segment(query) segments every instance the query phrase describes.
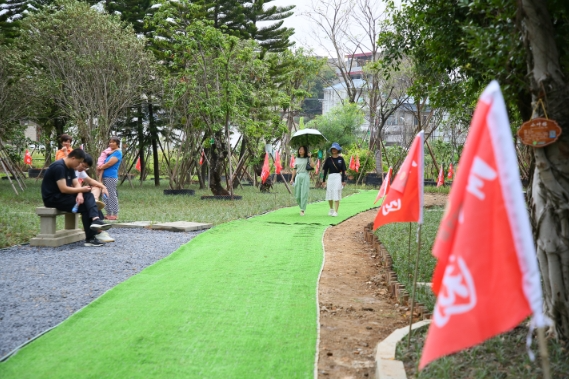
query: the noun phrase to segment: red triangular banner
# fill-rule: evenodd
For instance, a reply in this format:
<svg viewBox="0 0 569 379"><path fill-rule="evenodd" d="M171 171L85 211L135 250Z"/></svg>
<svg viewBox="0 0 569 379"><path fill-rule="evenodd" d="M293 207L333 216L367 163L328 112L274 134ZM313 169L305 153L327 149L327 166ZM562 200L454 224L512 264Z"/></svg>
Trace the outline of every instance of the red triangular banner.
<svg viewBox="0 0 569 379"><path fill-rule="evenodd" d="M407 156L395 178L383 203L379 210L374 222L374 230L383 225L394 222L415 222L422 223L423 197L423 188L424 154L423 143L424 133L422 130L415 138Z"/></svg>
<svg viewBox="0 0 569 379"><path fill-rule="evenodd" d="M437 188L443 186L445 181L443 165L441 165L438 177L437 184Z"/></svg>
<svg viewBox="0 0 569 379"><path fill-rule="evenodd" d="M461 171L455 178L446 209L433 248L433 254L438 260L433 279L433 290L438 296L420 363L421 368L440 357L478 344L489 338L513 328L533 312L537 328L546 324L542 313L542 293L532 234L519 178L518 164L512 137L504 101L498 83L493 81L481 95L473 117L469 133L460 162Z"/></svg>
<svg viewBox="0 0 569 379"><path fill-rule="evenodd" d="M374 205L381 198L383 198L389 192L390 186L390 182L393 169L394 168L390 167L386 176L384 180L383 181L377 196L374 202Z"/></svg>
<svg viewBox="0 0 569 379"><path fill-rule="evenodd" d="M276 152L275 161L275 168L276 174L280 174L282 172L282 168L280 155L278 151Z"/></svg>
<svg viewBox="0 0 569 379"><path fill-rule="evenodd" d="M265 157L263 166L261 174L261 178L263 185L269 176L270 174L269 154L267 153L265 153Z"/></svg>

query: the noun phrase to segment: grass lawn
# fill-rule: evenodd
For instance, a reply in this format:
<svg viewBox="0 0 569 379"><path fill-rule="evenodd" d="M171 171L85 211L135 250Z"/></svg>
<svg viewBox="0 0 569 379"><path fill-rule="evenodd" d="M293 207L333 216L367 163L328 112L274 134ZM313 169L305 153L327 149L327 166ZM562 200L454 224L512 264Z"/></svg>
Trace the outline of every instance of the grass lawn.
<svg viewBox="0 0 569 379"><path fill-rule="evenodd" d="M407 352L407 339L402 340L397 346L396 359L403 361L409 379L504 379L508 378L525 379L542 378L543 374L538 357L535 362L531 362L526 351L525 345L528 328L522 325L509 332L493 338L480 345L440 359L432 363L419 373L417 369L425 339L427 331L427 327L413 331L410 348ZM552 378L557 379L565 379L569 377L569 359L567 359L567 349L554 340L548 340L548 346ZM538 355L537 343L534 335L533 350Z"/></svg>
<svg viewBox="0 0 569 379"><path fill-rule="evenodd" d="M283 184L276 184L270 194L261 193L257 188L250 186L236 189L235 194L243 196L242 200L230 201L208 201L200 200L201 195L212 195L210 190L199 190L197 185L189 187L197 192L195 196L180 196L164 195L163 190L168 188L167 181L163 179L161 187L155 187L153 181L145 181L141 187L139 181L133 181L134 189L126 182L118 188L120 208L119 217L120 221L149 221L164 222L180 220L218 224L263 213L284 207L296 205L294 197L290 195ZM0 248L26 243L39 232L39 218L35 213L35 208L43 205L41 198L41 180L26 179L27 188L23 192L16 196L8 180L0 180ZM325 189L312 189L309 194L309 202L322 201L325 197ZM358 191L354 185L348 185L343 191L344 197ZM63 229L63 217L58 217L58 227Z"/></svg>
<svg viewBox="0 0 569 379"><path fill-rule="evenodd" d="M466 379L507 378L526 379L543 377L539 362L531 362L526 352L525 344L528 328L522 325L512 331L493 338L478 346L433 362L424 370L419 373L417 369L427 330L427 326L413 332L409 351L407 351L407 338L398 344L396 360L403 360L408 378L425 379ZM417 224L413 223L411 229L411 247L409 255L409 223L394 223L379 228L376 232L380 240L392 256L394 269L397 273L399 282L403 283L410 293L412 288L412 280L417 247ZM425 208L418 276L418 282L431 282L432 276L436 261L430 252L444 211L442 207ZM564 379L569 378L569 359L567 359L568 347L564 347L551 339L548 344L553 378ZM417 299L432 310L436 299L429 287L420 285L417 290ZM533 349L537 356L537 343L534 338Z"/></svg>

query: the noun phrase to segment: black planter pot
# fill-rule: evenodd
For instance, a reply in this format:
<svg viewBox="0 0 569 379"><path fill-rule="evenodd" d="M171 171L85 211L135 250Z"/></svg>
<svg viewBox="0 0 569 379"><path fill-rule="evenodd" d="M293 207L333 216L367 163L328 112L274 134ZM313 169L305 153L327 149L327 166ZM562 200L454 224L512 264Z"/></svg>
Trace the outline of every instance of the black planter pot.
<svg viewBox="0 0 569 379"><path fill-rule="evenodd" d="M165 196L166 195L195 195L195 191L190 189L180 189L178 190L163 190Z"/></svg>
<svg viewBox="0 0 569 379"><path fill-rule="evenodd" d="M3 178L2 176L2 180L8 180L8 176L4 176ZM16 180L16 178L12 176L10 176L11 181L12 180Z"/></svg>
<svg viewBox="0 0 569 379"><path fill-rule="evenodd" d="M382 184L382 176L376 173L369 173L365 175L364 181L366 185L375 186L381 186Z"/></svg>
<svg viewBox="0 0 569 379"><path fill-rule="evenodd" d="M46 168L42 170L40 169L29 169L28 172L28 178L34 178L38 177L43 178L48 168ZM41 171L41 176L40 174Z"/></svg>
<svg viewBox="0 0 569 379"><path fill-rule="evenodd" d="M291 178L292 178L292 174L290 173L282 173L282 178L281 175L277 175L277 183L279 182L283 182L283 176L287 183L290 182Z"/></svg>
<svg viewBox="0 0 569 379"><path fill-rule="evenodd" d="M201 196L200 200L241 200L242 198L242 196L235 195L234 194L232 198L230 195L214 195L210 196Z"/></svg>
<svg viewBox="0 0 569 379"><path fill-rule="evenodd" d="M424 186L436 186L437 184L437 182L433 180L429 179L428 180L424 180Z"/></svg>

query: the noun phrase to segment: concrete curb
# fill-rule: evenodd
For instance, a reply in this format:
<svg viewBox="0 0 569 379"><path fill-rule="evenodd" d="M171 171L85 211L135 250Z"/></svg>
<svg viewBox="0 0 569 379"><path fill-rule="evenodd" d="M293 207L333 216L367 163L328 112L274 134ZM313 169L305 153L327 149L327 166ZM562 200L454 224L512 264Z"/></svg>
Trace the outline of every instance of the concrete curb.
<svg viewBox="0 0 569 379"><path fill-rule="evenodd" d="M403 362L395 360L396 348L397 343L407 336L410 328L407 326L402 328L398 329L393 332L376 346L375 360L376 362L376 370L375 379L407 379L406 373L403 364ZM424 320L414 323L412 326L412 331L423 326L430 324L431 320Z"/></svg>

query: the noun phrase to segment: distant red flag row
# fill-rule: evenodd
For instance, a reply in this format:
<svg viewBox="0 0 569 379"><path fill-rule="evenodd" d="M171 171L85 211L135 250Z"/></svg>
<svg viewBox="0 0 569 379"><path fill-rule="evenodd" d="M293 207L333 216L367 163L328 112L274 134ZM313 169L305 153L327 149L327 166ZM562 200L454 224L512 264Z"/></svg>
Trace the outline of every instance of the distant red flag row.
<svg viewBox="0 0 569 379"><path fill-rule="evenodd" d="M515 151L513 144L503 142L512 140L505 104L497 82L493 81L481 95L474 114L470 130L459 164L461 169L455 178L444 215L439 228L432 252L438 261L433 277L432 287L437 299L420 363L420 368L441 357L478 344L496 335L514 328L529 315L533 315L533 326L544 327L547 323L542 311L542 292L533 239L522 190ZM416 136L403 164L389 188L388 179L384 184L387 192L374 222L374 229L393 222L423 222L423 131ZM455 170L450 165L448 177L452 178ZM439 182L444 181L444 174L441 167Z"/></svg>

